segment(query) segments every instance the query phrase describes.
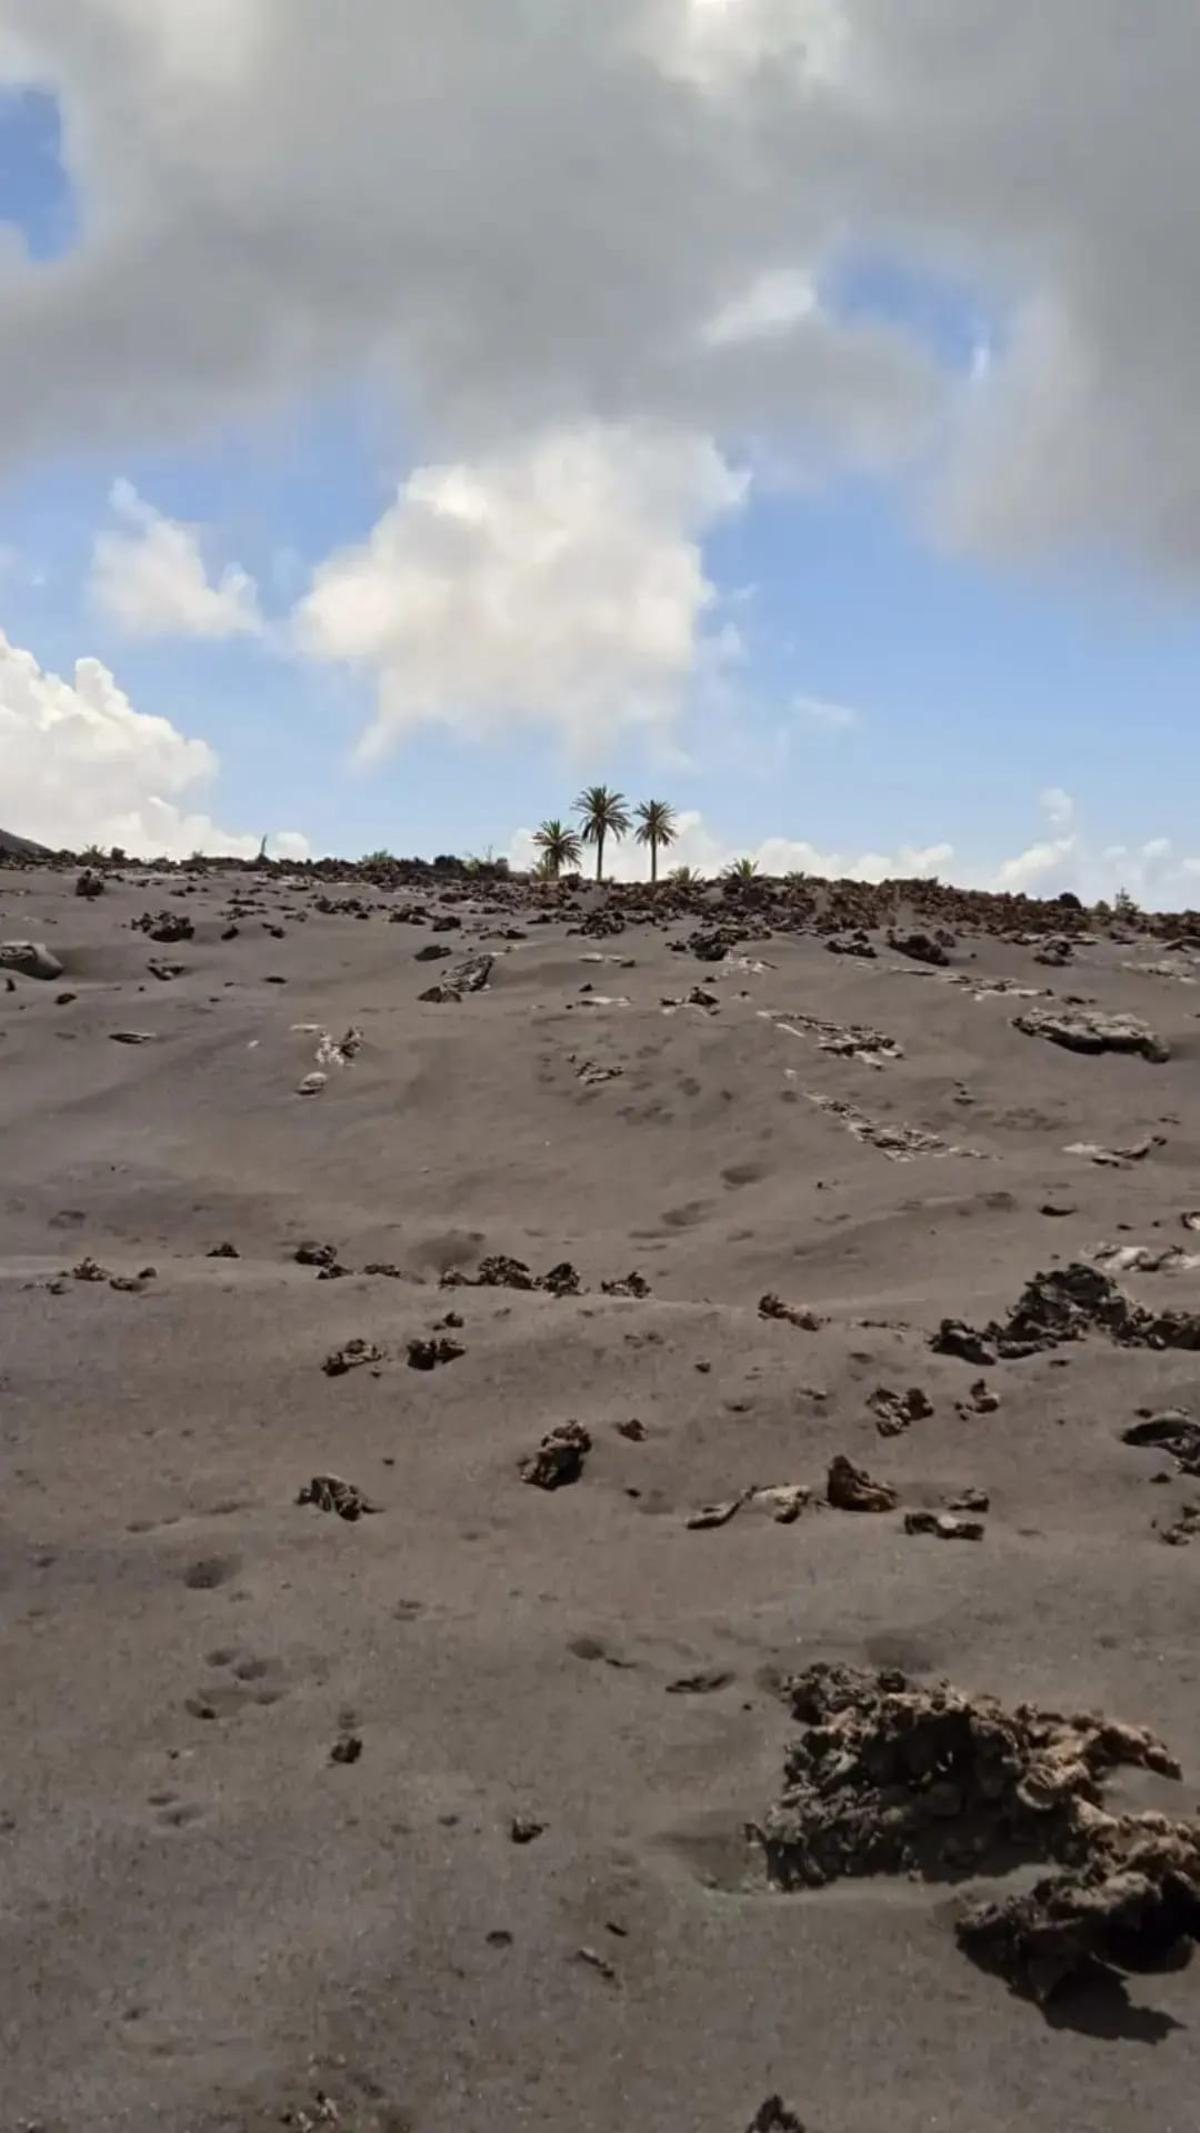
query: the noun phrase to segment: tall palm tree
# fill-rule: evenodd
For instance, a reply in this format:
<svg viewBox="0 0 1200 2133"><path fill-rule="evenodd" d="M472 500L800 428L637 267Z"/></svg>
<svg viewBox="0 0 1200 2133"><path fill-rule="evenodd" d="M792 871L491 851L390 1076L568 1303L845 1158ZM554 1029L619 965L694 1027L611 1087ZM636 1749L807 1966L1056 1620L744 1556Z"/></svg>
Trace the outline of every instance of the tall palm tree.
<svg viewBox="0 0 1200 2133"><path fill-rule="evenodd" d="M580 835L556 817L544 822L534 834L533 842L541 852L547 878L557 879L562 869L578 867L581 856Z"/></svg>
<svg viewBox="0 0 1200 2133"><path fill-rule="evenodd" d="M677 832L675 812L668 802L656 800L649 800L639 804L636 814L639 825L635 839L640 845L649 845L651 858L651 883L656 885L658 877L658 853L660 846L666 850L675 840Z"/></svg>
<svg viewBox="0 0 1200 2133"><path fill-rule="evenodd" d="M597 851L597 883L603 879L603 857L606 838L611 835L615 841L620 841L630 829L630 818L623 795L601 784L583 790L574 804L575 811L581 816L581 832L584 843L596 845Z"/></svg>

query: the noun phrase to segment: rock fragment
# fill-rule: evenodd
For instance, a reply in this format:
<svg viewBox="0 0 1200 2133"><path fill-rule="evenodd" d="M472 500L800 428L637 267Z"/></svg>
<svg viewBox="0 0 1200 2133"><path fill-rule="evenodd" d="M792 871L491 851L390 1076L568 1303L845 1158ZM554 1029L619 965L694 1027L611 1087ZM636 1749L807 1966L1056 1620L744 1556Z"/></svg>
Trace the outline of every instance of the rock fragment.
<svg viewBox="0 0 1200 2133"><path fill-rule="evenodd" d="M591 1434L580 1424L572 1421L557 1427L544 1437L538 1451L521 1465L521 1478L527 1484L551 1491L578 1482L582 1475L585 1460L592 1447Z"/></svg>
<svg viewBox="0 0 1200 2133"><path fill-rule="evenodd" d="M193 940L195 930L192 920L183 912L160 911L159 913L144 912L133 924L134 930L140 930L146 933L150 939L159 944L171 944Z"/></svg>
<svg viewBox="0 0 1200 2133"><path fill-rule="evenodd" d="M1100 1331L1125 1347L1200 1349L1200 1314L1173 1311L1151 1311L1135 1303L1100 1268L1078 1263L1033 1276L1007 1320L977 1330L956 1321L944 1321L930 1344L935 1351L986 1365L1001 1359L1020 1359Z"/></svg>
<svg viewBox="0 0 1200 2133"><path fill-rule="evenodd" d="M1200 1851L1195 1824L1174 1824L1148 1815L1113 1824L1109 1843L1098 1842L1095 1855L1075 1871L1046 1877L1027 1893L971 1906L956 1924L958 1943L980 1966L1005 1978L1016 1993L1044 2006L1064 1984L1090 1973L1119 1973L1128 1966L1141 1970L1169 1963L1180 1948L1200 1937Z"/></svg>
<svg viewBox="0 0 1200 2133"><path fill-rule="evenodd" d="M1089 1159L1099 1167L1124 1168L1144 1160L1155 1149L1166 1145L1165 1136L1153 1135L1131 1145L1110 1148L1097 1143L1077 1142L1066 1147L1065 1153Z"/></svg>
<svg viewBox="0 0 1200 2133"><path fill-rule="evenodd" d="M368 1499L356 1485L334 1475L314 1475L310 1482L300 1491L296 1500L298 1505L311 1505L326 1513L335 1514L347 1522L356 1522L360 1517L377 1512L380 1507Z"/></svg>
<svg viewBox="0 0 1200 2133"><path fill-rule="evenodd" d="M1061 1870L1027 1893L969 1907L956 1926L959 1943L980 1963L1003 1974L1016 1990L1044 2003L1062 1983L1097 1964L1118 1971L1200 1937L1200 1821L1109 1812L1104 1783L1121 1767L1139 1767L1178 1781L1180 1764L1152 1733L1095 1714L1067 1715L1022 1704L1010 1710L988 1696L971 1696L945 1683L918 1686L896 1669L873 1674L845 1665L818 1663L788 1682L785 1692L803 1732L788 1755L782 1800L751 1833L761 1845L771 1881L784 1890L819 1887L845 1877L905 1872L933 1880L1008 1870L1019 1862L1054 1864Z"/></svg>
<svg viewBox="0 0 1200 2133"><path fill-rule="evenodd" d="M443 1334L437 1338L410 1340L407 1345L408 1367L423 1371L430 1371L463 1356L467 1352L462 1344Z"/></svg>
<svg viewBox="0 0 1200 2133"><path fill-rule="evenodd" d="M464 997L480 992L488 988L495 958L488 953L464 958L443 982L432 987L419 995L420 1001L435 1004L452 1004L460 1002Z"/></svg>
<svg viewBox="0 0 1200 2133"><path fill-rule="evenodd" d="M941 1513L928 1510L907 1512L904 1521L904 1532L910 1536L930 1536L945 1540L981 1541L984 1537L985 1527L981 1520L961 1517L948 1512Z"/></svg>
<svg viewBox="0 0 1200 2133"><path fill-rule="evenodd" d="M1170 1059L1170 1048L1148 1025L1135 1016L1063 1008L1059 1009L1030 1009L1014 1018L1014 1027L1028 1035L1042 1038L1074 1052L1096 1055L1107 1051L1138 1055L1153 1063L1163 1063Z"/></svg>
<svg viewBox="0 0 1200 2133"><path fill-rule="evenodd" d="M650 1285L639 1272L633 1271L629 1275L611 1280L602 1281L601 1288L603 1293L610 1296L644 1300L651 1295Z"/></svg>
<svg viewBox="0 0 1200 2133"><path fill-rule="evenodd" d="M888 1437L904 1433L913 1422L929 1418L934 1414L933 1405L921 1388L914 1387L903 1393L897 1393L880 1386L870 1395L867 1404L875 1417L878 1434Z"/></svg>
<svg viewBox="0 0 1200 2133"><path fill-rule="evenodd" d="M686 1523L688 1530L713 1530L728 1524L753 1494L753 1490L746 1490L729 1499L701 1507L687 1517Z"/></svg>
<svg viewBox="0 0 1200 2133"><path fill-rule="evenodd" d="M1200 1477L1200 1424L1184 1410L1175 1408L1141 1420L1122 1431L1122 1441L1137 1448L1150 1447L1163 1450L1175 1459L1182 1472Z"/></svg>
<svg viewBox="0 0 1200 2133"><path fill-rule="evenodd" d="M0 970L15 971L21 975L44 981L52 981L62 977L64 965L43 943L26 941L0 942Z"/></svg>
<svg viewBox="0 0 1200 2133"><path fill-rule="evenodd" d="M915 930L902 934L890 929L887 937L889 946L895 951L928 965L946 967L949 961L947 949L957 945L954 935L940 929L934 936Z"/></svg>
<svg viewBox="0 0 1200 2133"><path fill-rule="evenodd" d="M363 1338L355 1338L334 1350L326 1357L322 1367L326 1375L333 1377L346 1374L353 1369L376 1364L383 1361L383 1351L373 1343Z"/></svg>
<svg viewBox="0 0 1200 2133"><path fill-rule="evenodd" d="M780 2096L776 2095L766 2098L745 2133L806 2133L806 2128L795 2114L785 2106Z"/></svg>
<svg viewBox="0 0 1200 2133"><path fill-rule="evenodd" d="M892 1486L873 1480L865 1470L856 1466L844 1455L838 1454L832 1461L828 1471L826 1492L827 1500L833 1508L850 1512L879 1513L892 1511L897 1505L897 1492Z"/></svg>
<svg viewBox="0 0 1200 2133"><path fill-rule="evenodd" d="M785 1322L805 1331L812 1332L819 1330L823 1322L817 1314L807 1307L789 1305L773 1293L767 1293L759 1300L758 1313L764 1319Z"/></svg>

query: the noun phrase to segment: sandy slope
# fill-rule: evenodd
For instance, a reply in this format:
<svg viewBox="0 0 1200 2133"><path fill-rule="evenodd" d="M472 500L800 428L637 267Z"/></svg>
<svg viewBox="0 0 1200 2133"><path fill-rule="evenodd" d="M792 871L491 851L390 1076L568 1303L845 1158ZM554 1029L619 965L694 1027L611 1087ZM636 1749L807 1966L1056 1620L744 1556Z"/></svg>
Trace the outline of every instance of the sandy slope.
<svg viewBox="0 0 1200 2133"><path fill-rule="evenodd" d="M500 942L490 990L440 1007L416 996L453 966L413 960L435 938L459 954L514 917L459 903L460 935L370 916L317 914L310 889L263 884L225 942L233 883L126 880L87 904L64 875L0 874L0 938L44 939L64 961L63 981L0 988L0 1391L4 1437L0 1968L4 2128L212 2132L303 2124L324 2092L354 2133L740 2133L773 2090L817 2133L1193 2131L1200 1975L1182 1970L1079 1990L1042 2013L957 1952L953 1887L873 1880L791 1898L763 1887L742 1829L776 1797L790 1730L778 1676L818 1656L905 1667L1013 1698L1098 1707L1158 1729L1185 1762L1184 1786L1141 1779L1121 1797L1190 1812L1200 1784L1200 1546L1164 1548L1157 1531L1200 1489L1119 1440L1139 1406L1200 1405L1200 1356L1117 1350L1101 1338L997 1369L998 1413L961 1416L976 1370L927 1348L941 1317L1003 1314L1033 1271L1113 1243L1188 1242L1178 1217L1200 1201L1200 987L1124 969L1162 950L1096 942L1059 972L1010 943L963 936L952 965L1146 1016L1174 1048L1171 1063L1076 1056L1014 1030L1012 997L982 998L896 956L838 960L814 937L750 940L764 971L700 964L646 926L597 942L555 923ZM753 1485L822 1481L837 1451L898 1485L903 1510L982 1486L993 1500L981 1546L905 1537L901 1516L861 1519L814 1506L789 1526L750 1506L720 1531L689 1531L688 1512ZM580 1270L581 1298L438 1286L491 1251ZM552 1494L521 1485L519 1462L568 1418L595 1439L582 1482ZM810 1098L820 1096L975 1150L894 1162ZM881 1069L823 1052L797 1013L886 1032L905 1054ZM316 1472L350 1478L381 1508L352 1524L294 1500ZM885 1440L866 1402L876 1387L923 1387L936 1412ZM453 1308L466 1354L432 1373L408 1368L405 1348ZM363 1045L314 1098L295 1094L319 1041L357 1026ZM1065 1153L1072 1141L1128 1144L1155 1133L1166 1143L1124 1170ZM1142 1300L1195 1304L1200 1272L1129 1276ZM196 938L158 947L130 925L145 909L189 912ZM301 1240L332 1241L353 1277L323 1282L293 1257ZM357 1336L384 1349L380 1365L329 1378L323 1358ZM57 1277L89 1255L116 1276L158 1270L139 1292ZM765 1290L820 1314L815 1333L758 1317ZM599 1284L638 1269L650 1299L608 1298ZM707 1694L669 1691L710 1669L730 1678ZM699 983L721 1007L663 1009ZM514 1814L546 1825L534 1842L512 1842ZM168 983L147 975L151 956L186 966ZM363 1743L353 1764L329 1759L345 1735Z"/></svg>

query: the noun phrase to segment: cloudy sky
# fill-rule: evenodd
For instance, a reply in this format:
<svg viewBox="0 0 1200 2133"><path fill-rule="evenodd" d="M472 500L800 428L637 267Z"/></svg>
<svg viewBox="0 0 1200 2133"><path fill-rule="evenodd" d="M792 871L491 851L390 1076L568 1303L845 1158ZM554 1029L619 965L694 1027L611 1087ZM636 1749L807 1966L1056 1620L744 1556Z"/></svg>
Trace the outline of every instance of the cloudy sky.
<svg viewBox="0 0 1200 2133"><path fill-rule="evenodd" d="M862 875L929 870L970 882L1200 903L1195 695L1200 663L1200 285L1193 225L1200 178L1195 0L466 0L0 0L0 824L53 843L119 842L134 850L340 850L525 852L529 828L594 778L675 801L685 825L678 856L712 869L732 855Z"/></svg>

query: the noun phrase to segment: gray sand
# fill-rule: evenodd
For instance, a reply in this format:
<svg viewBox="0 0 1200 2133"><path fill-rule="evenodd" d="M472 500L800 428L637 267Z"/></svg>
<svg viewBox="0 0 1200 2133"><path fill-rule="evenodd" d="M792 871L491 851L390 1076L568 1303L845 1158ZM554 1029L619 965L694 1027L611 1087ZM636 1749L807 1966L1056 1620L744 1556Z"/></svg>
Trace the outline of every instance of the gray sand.
<svg viewBox="0 0 1200 2133"><path fill-rule="evenodd" d="M1195 2132L1200 1967L1098 1982L1041 2011L971 1965L954 1944L955 1889L893 1877L796 1897L768 1890L742 1832L776 1797L791 1727L778 1677L819 1657L901 1667L1015 1700L1101 1709L1161 1733L1184 1763L1185 1782L1127 1781L1127 1803L1190 1813L1200 1798L1200 1549L1160 1541L1200 1485L1119 1436L1143 1408L1200 1406L1200 1355L1119 1349L1100 1336L988 1372L998 1410L969 1412L977 1369L927 1347L941 1318L1003 1318L1031 1274L1110 1244L1190 1244L1180 1214L1200 1205L1200 989L1140 970L1163 949L1098 940L1061 971L1011 943L963 934L950 965L1148 1020L1173 1057L1081 1056L1014 1029L1021 998L984 997L887 949L873 963L831 956L817 937L754 937L740 950L774 967L749 973L668 951L693 922L592 941L555 922L514 943L480 938L522 916L460 903L448 961L416 962L430 928L314 912L311 888L206 877L182 900L131 871L94 903L74 899L72 875L0 873L0 938L44 941L65 966L61 982L0 981L0 1345L4 1750L0 1781L1 2125L65 2133L253 2133L310 2122L383 2133L740 2133L777 2091L814 2133ZM579 1269L582 1296L438 1284L493 1253ZM817 1504L838 1452L898 1489L896 1513L856 1518ZM547 1492L519 1476L546 1433L574 1419L593 1439L579 1484ZM977 1487L992 1499L982 1544L906 1535L903 1517ZM754 1488L804 1483L815 1501L789 1524L752 1503L714 1530L688 1530L695 1509ZM794 1015L883 1033L904 1051L881 1066L832 1052ZM489 989L440 1006L417 998L480 946L497 957ZM1200 1269L1121 1276L1140 1302L1200 1308ZM347 1479L378 1509L352 1522L295 1499L318 1474ZM897 1162L823 1099L936 1144ZM884 1436L870 1396L914 1386L935 1410ZM427 1371L407 1358L451 1310L464 1354ZM187 910L196 938L158 947L129 922L158 909ZM336 1243L345 1279L294 1261L305 1239ZM758 1315L764 1292L818 1315L817 1331ZM324 1359L359 1338L384 1359L331 1377ZM1123 1168L1065 1151L1165 1141ZM89 1256L112 1276L156 1275L131 1291L69 1276ZM651 1297L605 1296L600 1283L639 1271ZM319 1065L320 1032L363 1041ZM721 1004L663 1010L699 984ZM220 940L237 896L261 904Z"/></svg>

